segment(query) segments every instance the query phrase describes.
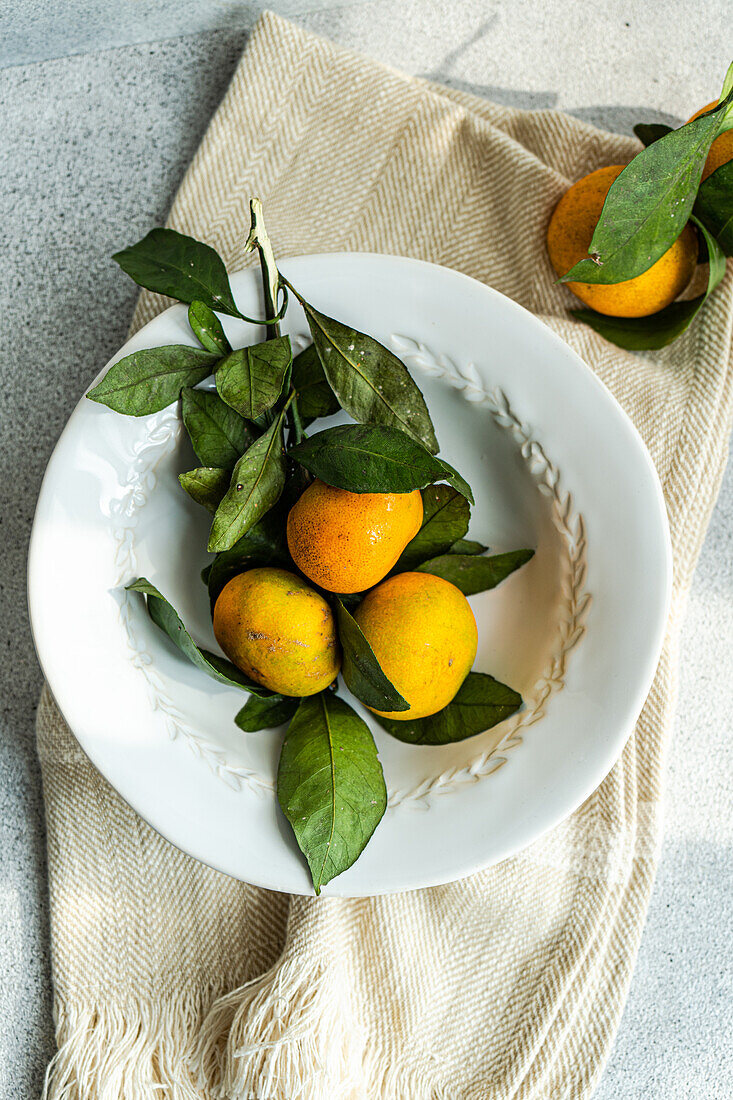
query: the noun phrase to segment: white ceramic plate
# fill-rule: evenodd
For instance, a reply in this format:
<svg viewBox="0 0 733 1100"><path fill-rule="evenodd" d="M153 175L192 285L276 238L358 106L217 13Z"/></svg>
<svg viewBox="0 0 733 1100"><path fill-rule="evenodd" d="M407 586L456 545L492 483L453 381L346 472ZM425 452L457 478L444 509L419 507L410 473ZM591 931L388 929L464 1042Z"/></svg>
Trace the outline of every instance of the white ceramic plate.
<svg viewBox="0 0 733 1100"><path fill-rule="evenodd" d="M620 754L650 687L662 641L670 590L670 548L663 497L650 457L629 419L578 356L530 314L502 295L457 273L421 262L381 255L333 254L284 261L283 272L317 308L377 337L403 357L425 394L444 454L471 482L477 500L469 533L498 551L534 545L536 557L497 589L471 599L481 634L475 669L492 673L524 693L526 709L496 729L449 747L402 745L373 724L391 798L387 813L358 863L323 890L326 894L356 896L435 885L469 874L515 853L574 810L599 784ZM308 894L310 878L272 791L281 734L243 734L232 724L243 694L219 685L192 667L147 618L141 598L121 591L127 581L144 574L170 599L199 642L216 649L200 570L206 562L207 515L180 491L176 474L196 464L173 408L146 419L126 418L82 398L54 450L40 493L30 549L29 580L32 627L43 670L65 718L93 763L150 824L178 847L229 875L273 889ZM141 330L114 358L144 347L194 341L182 306L174 306ZM248 270L231 279L240 308L251 315L259 311L259 276ZM283 327L301 348L307 330L301 309L292 301ZM223 319L235 347L262 337L262 329Z"/></svg>

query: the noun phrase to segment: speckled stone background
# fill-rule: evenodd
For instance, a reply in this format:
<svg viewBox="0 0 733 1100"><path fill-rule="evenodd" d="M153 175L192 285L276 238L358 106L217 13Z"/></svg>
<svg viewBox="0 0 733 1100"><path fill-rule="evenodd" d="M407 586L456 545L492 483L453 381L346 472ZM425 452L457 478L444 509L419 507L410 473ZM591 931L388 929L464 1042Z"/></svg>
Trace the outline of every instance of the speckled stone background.
<svg viewBox="0 0 733 1100"><path fill-rule="evenodd" d="M45 1063L53 1051L42 797L33 736L34 710L41 682L26 614L25 559L34 504L47 459L78 395L124 339L136 292L108 257L163 220L178 183L223 92L261 5L233 0L54 0L0 0L0 431L0 540L5 564L0 574L0 805L0 1098L22 1100L38 1097ZM596 1100L715 1100L733 1096L733 823L730 794L733 768L733 475L728 473L700 561L684 630L678 723L668 769L667 822L662 861L627 1009ZM270 7L308 27L400 68L523 107L558 106L605 128L627 131L636 120L682 120L716 95L730 59L727 0L613 0L602 7L581 0L368 0L271 0Z"/></svg>

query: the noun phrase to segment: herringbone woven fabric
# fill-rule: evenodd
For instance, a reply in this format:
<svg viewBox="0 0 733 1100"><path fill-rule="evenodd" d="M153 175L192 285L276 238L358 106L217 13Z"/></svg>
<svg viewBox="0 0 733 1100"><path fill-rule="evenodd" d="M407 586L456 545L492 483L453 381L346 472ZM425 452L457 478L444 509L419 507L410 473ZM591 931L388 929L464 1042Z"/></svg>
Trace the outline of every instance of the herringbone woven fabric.
<svg viewBox="0 0 733 1100"><path fill-rule="evenodd" d="M644 358L622 352L567 318L568 292L556 285L544 253L544 231L551 208L571 181L600 166L626 160L639 149L633 140L605 134L560 113L515 111L399 75L306 34L278 18L263 17L175 201L169 224L213 243L233 268L243 264L250 195L262 197L278 255L350 249L392 252L447 264L497 288L540 316L583 356L627 410L646 440L663 482L670 517L675 563L673 607L659 670L634 736L604 784L573 817L520 856L461 883L406 895L353 901L289 898L228 880L175 850L143 824L88 764L46 693L39 709L38 732L47 810L56 1016L60 1051L49 1077L49 1096L71 1100L199 1100L203 1098L461 1100L572 1100L590 1095L608 1053L625 999L652 886L658 845L665 754L670 737L678 635L684 600L724 466L733 409L731 354L733 283L730 274L685 336L664 352ZM135 323L149 319L164 303L143 294Z"/></svg>

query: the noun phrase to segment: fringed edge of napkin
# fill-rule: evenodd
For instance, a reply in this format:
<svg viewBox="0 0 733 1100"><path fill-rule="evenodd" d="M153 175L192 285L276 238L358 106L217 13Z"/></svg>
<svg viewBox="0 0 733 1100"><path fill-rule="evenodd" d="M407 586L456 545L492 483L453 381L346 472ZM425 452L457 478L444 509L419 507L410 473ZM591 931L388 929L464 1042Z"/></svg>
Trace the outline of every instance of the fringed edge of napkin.
<svg viewBox="0 0 733 1100"><path fill-rule="evenodd" d="M350 986L337 962L324 960L315 967L298 945L293 943L269 972L220 998L211 1008L201 1026L192 1062L198 1085L218 1100L249 1097L287 1096L291 1100L328 1097L333 1100L363 1096L365 1031L354 1024L348 993Z"/></svg>
<svg viewBox="0 0 733 1100"><path fill-rule="evenodd" d="M325 962L315 968L297 948L264 975L230 992L212 988L205 1004L200 994L188 989L177 1000L129 1001L122 1007L111 1000L96 1005L56 998L55 1012L58 1049L48 1068L41 1100L117 1100L122 1097L170 1096L174 1100L239 1100L285 1096L290 1100L345 1100L363 1096L365 1032L353 1026L347 984L339 966Z"/></svg>
<svg viewBox="0 0 733 1100"><path fill-rule="evenodd" d="M154 1002L128 1001L123 1007L111 999L99 1005L56 997L55 1006L56 1033L58 1049L47 1069L41 1100L119 1100L120 1096L150 1097L161 1094L179 1100L202 1100L190 1068L192 1051L198 1029L208 1007L194 991L188 990L176 1000L158 1000ZM222 993L219 989L211 991L212 999Z"/></svg>

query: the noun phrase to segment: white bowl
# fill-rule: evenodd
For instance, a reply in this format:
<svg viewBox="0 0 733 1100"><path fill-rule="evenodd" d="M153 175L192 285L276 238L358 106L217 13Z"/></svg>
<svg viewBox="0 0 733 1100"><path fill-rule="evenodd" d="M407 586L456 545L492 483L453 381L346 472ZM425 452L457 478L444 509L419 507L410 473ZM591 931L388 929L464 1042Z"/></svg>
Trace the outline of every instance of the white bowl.
<svg viewBox="0 0 733 1100"><path fill-rule="evenodd" d="M527 705L516 717L484 734L448 747L418 747L399 743L373 723L391 800L384 818L358 862L324 889L324 895L359 896L439 884L470 874L515 853L572 812L600 783L620 754L653 680L668 609L671 569L669 536L661 488L649 455L629 419L580 358L538 320L503 295L453 271L410 259L368 254L330 254L283 262L283 272L318 309L375 336L402 356L425 394L444 456L467 476L477 498L469 533L498 551L536 546L535 558L498 588L470 599L480 627L476 669L490 672L522 692ZM207 516L179 488L176 474L196 464L174 407L148 418L127 418L82 398L57 444L42 484L31 541L29 573L31 623L41 664L57 703L88 757L140 815L176 846L231 876L280 891L311 893L309 873L277 805L273 787L281 733L242 734L232 723L243 694L215 683L190 665L148 619L140 596L121 591L129 580L144 574L170 599L199 642L216 649L200 570L206 562ZM111 362L141 347L194 342L183 306L172 306L135 335ZM233 291L244 313L259 312L259 275L247 270L232 276ZM222 318L235 347L262 338L263 329ZM300 348L308 331L300 308L293 300L283 326Z"/></svg>

